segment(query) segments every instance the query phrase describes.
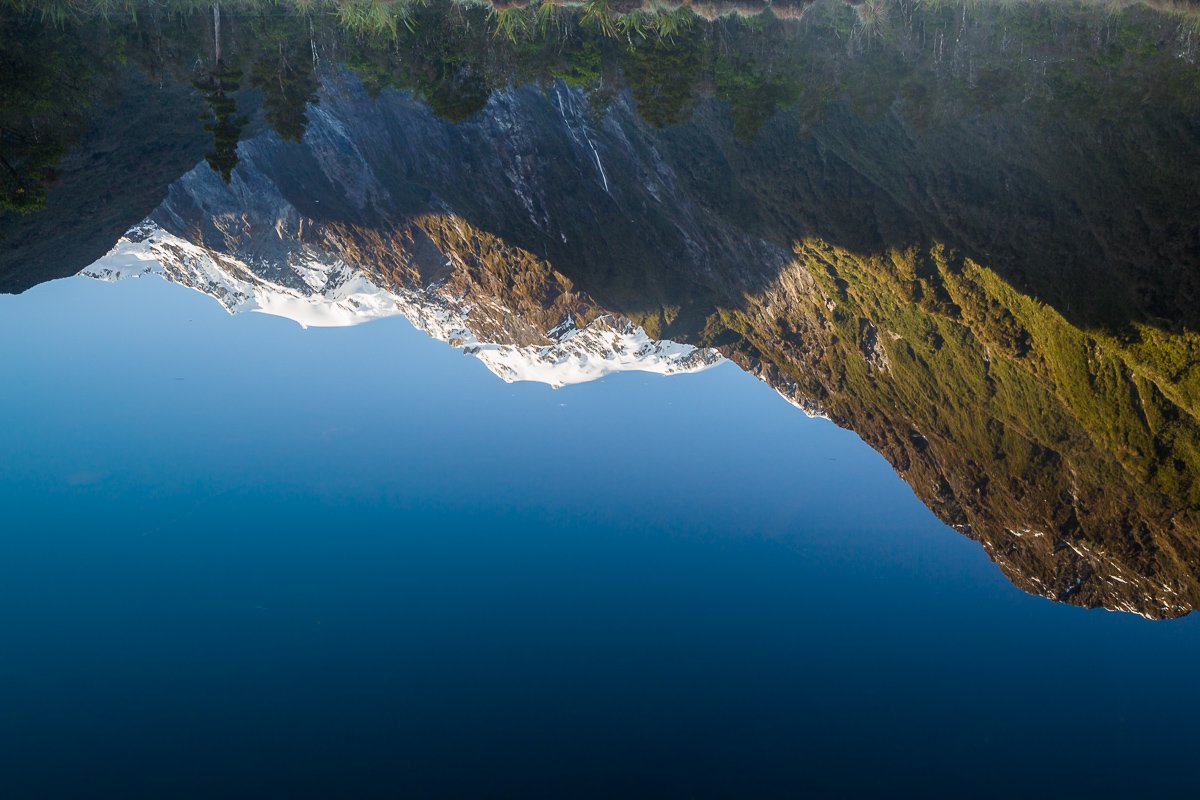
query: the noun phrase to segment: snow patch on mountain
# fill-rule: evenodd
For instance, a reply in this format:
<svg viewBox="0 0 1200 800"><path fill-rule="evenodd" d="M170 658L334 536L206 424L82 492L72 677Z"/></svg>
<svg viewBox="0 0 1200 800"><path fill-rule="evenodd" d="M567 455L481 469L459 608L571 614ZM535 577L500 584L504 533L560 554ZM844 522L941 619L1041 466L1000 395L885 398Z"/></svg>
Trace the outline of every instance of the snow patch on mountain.
<svg viewBox="0 0 1200 800"><path fill-rule="evenodd" d="M339 262L324 262L315 257L288 266L304 290L265 279L250 264L223 254L213 252L166 232L152 222L143 222L125 235L107 255L83 270L82 275L108 281L153 274L216 298L229 313L258 312L291 319L304 327L334 327L347 326L403 313L391 295Z"/></svg>
<svg viewBox="0 0 1200 800"><path fill-rule="evenodd" d="M152 274L196 290L216 299L231 314L254 312L287 318L306 328L347 326L392 316L402 316L425 333L473 355L505 382L534 381L557 387L591 381L615 372L640 371L666 375L701 371L724 360L715 350L650 338L640 326L614 316L601 316L580 329L571 317L545 334L550 343L542 346L524 346L479 340L468 324L471 306L439 292L437 286L397 291L387 291L341 261L307 248L284 264L249 262L195 245L148 220L131 229L108 254L82 271L85 276L109 282Z"/></svg>
<svg viewBox="0 0 1200 800"><path fill-rule="evenodd" d="M603 315L581 330L571 327L559 335L555 344L542 347L516 347L509 345L487 344L470 345L463 349L484 362L492 372L507 381L534 381L557 386L592 381L612 372L639 371L669 374L701 371L723 360L714 351L698 349L689 345L651 339L642 328L626 320Z"/></svg>
<svg viewBox="0 0 1200 800"><path fill-rule="evenodd" d="M776 387L773 387L778 395L795 408L801 411L806 416L811 419L817 419L830 420L830 418L821 406L814 401L803 400L793 397ZM760 380L766 380L760 377Z"/></svg>

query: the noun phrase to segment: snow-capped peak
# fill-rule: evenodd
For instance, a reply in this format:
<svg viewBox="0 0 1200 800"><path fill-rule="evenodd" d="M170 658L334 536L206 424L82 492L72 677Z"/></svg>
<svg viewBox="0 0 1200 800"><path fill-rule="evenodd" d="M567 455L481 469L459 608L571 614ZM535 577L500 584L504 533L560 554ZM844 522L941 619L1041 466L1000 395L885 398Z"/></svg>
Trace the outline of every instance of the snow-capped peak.
<svg viewBox="0 0 1200 800"><path fill-rule="evenodd" d="M634 371L668 374L701 371L723 360L716 351L650 338L642 328L627 320L605 315L580 328L571 314L545 334L545 345L520 345L479 339L469 325L472 306L432 286L397 290L384 289L342 261L307 247L288 257L287 263L255 263L199 246L166 231L151 220L145 220L122 237L108 254L82 271L83 276L109 281L154 274L214 297L229 313L257 312L287 318L306 328L353 325L399 314L421 330L481 360L489 370L507 382L536 381L556 387L590 381L615 372Z"/></svg>

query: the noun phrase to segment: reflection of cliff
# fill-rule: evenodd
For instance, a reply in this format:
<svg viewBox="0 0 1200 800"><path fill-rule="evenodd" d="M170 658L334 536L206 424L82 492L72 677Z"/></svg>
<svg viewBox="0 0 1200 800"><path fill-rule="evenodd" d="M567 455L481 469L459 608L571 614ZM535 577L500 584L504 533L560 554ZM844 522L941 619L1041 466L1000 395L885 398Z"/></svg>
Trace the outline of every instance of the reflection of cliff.
<svg viewBox="0 0 1200 800"><path fill-rule="evenodd" d="M911 133L895 115L867 124L847 110L805 135L785 115L764 129L751 145L736 146L720 108L703 106L687 126L657 132L619 97L599 121L585 112L581 92L564 87L512 90L493 95L486 114L456 126L399 93L368 99L354 79L327 81L302 143L288 143L269 133L245 142L228 186L203 165L175 184L153 218L169 233L227 264L226 275L248 269L250 286L270 284L302 297L342 298L337 265L351 265L374 293L410 303L405 312L429 332L471 349L479 342L552 349L568 317L582 328L607 313L638 320L651 334L715 347L810 412L823 412L879 449L943 520L980 541L1017 586L1067 602L1129 610L1155 617L1183 614L1200 601L1200 490L1193 478L1200 463L1200 347L1195 336L1132 317L1118 329L1083 329L1054 307L1012 287L976 248L884 243L890 230L928 241L944 223L924 203L979 208L957 186L980 173L967 141L934 157L936 144ZM1021 126L975 121L955 131L1003 157L1016 195L1038 182L1039 151L1019 147ZM1126 165L1106 174L1133 192L1145 191L1134 152L1118 150ZM205 286L195 272L181 279L236 306L254 291ZM1104 231L1114 252L1136 254L1139 240L1118 224ZM996 229L1020 231L1028 218L1016 203L1010 219L998 206ZM1059 248L1093 234L1077 227L1043 240ZM1052 206L1065 219L1077 219L1089 199L1072 193L1077 205ZM909 176L905 191L879 191L881 180L903 185L888 164ZM868 159L877 139L890 144L894 159ZM1182 260L1164 283L1196 269ZM454 311L439 322L430 308Z"/></svg>
<svg viewBox="0 0 1200 800"><path fill-rule="evenodd" d="M431 333L463 344L555 349L569 320L582 327L608 313L641 325L651 338L714 346L798 403L857 431L885 455L941 518L979 540L1018 586L1069 602L1171 617L1200 602L1198 453L1200 281L1200 72L1177 23L1142 9L1110 17L1087 7L1031 3L954 7L897 3L872 31L846 6L821 1L797 24L696 23L668 38L625 45L575 18L546 40L528 31L510 41L470 21L483 12L414 6L419 27L380 47L356 38L331 41L305 24L300 48L284 23L268 64L289 76L297 53L343 54L342 66L323 62L318 103L306 105L308 72L288 97L285 131L249 126L226 184L203 164L176 182L152 217L170 245L222 266L217 281L166 253L170 277L221 297L225 305L354 314L399 302Z"/></svg>
<svg viewBox="0 0 1200 800"><path fill-rule="evenodd" d="M1195 478L1200 460L1200 339L1164 336L1150 327L1133 343L1078 330L1052 309L1015 291L990 270L939 247L861 256L816 240L798 243L796 261L767 289L738 310L723 311L713 329L735 331L738 338L721 349L733 360L773 384L789 397L820 409L882 452L927 504L947 523L980 541L1013 582L1028 591L1076 604L1122 609L1158 618L1186 613L1200 601L1200 485Z"/></svg>

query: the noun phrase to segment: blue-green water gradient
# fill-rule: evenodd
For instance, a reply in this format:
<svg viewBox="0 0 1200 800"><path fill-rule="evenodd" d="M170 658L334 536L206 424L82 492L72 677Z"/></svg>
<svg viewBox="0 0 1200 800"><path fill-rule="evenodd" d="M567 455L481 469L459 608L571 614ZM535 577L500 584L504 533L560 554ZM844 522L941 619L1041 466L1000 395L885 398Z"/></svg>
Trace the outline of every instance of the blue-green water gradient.
<svg viewBox="0 0 1200 800"><path fill-rule="evenodd" d="M977 545L939 523L887 464L850 432L807 418L732 365L674 378L629 373L566 389L500 382L481 365L395 319L352 328L309 330L267 315L228 316L208 297L149 278L109 285L76 277L0 300L0 773L6 797L798 796L888 796L918 789L964 796L1045 796L1068 790L1114 794L1194 790L1200 621L1159 622L1059 605L1015 590Z"/></svg>

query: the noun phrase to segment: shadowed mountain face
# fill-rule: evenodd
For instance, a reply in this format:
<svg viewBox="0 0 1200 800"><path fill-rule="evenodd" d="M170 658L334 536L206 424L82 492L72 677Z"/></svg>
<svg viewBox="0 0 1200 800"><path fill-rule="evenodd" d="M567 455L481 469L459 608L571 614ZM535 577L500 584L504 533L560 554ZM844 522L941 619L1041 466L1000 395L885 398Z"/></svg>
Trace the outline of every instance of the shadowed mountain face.
<svg viewBox="0 0 1200 800"><path fill-rule="evenodd" d="M544 374L528 366L580 369L603 362L670 372L703 367L718 352L767 382L799 407L852 429L880 452L944 522L978 541L1016 586L1057 600L1168 618L1190 612L1200 599L1200 338L1200 113L1193 20L1138 6L1116 15L1088 6L848 6L823 1L799 19L699 20L635 45L624 15L627 46L564 9L556 37L469 24L478 11L449 6L413 8L418 31L438 30L435 47L399 31L390 45L308 25L279 39L308 46L313 93L299 92L301 116L239 96L246 111L233 159L212 158L170 185L160 206L88 274L111 278L138 272L135 255L168 276L214 295L229 308L316 306L350 320L403 312L434 334L473 351L509 380Z"/></svg>

